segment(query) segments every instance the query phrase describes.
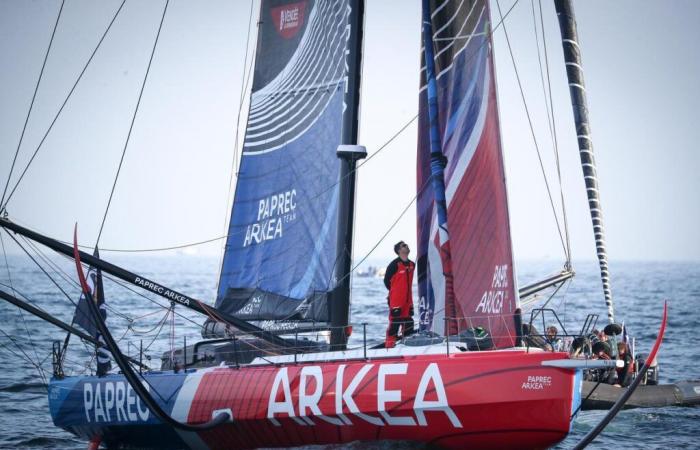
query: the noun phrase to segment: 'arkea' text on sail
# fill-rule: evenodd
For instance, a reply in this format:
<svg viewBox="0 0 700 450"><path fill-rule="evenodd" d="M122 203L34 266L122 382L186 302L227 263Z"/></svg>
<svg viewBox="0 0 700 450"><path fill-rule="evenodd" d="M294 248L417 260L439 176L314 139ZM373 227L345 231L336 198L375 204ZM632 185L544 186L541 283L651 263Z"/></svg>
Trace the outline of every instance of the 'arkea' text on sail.
<svg viewBox="0 0 700 450"><path fill-rule="evenodd" d="M284 225L296 219L296 189L286 191L261 198L258 203L257 221L247 226L243 246L259 244L269 240L277 239L283 236Z"/></svg>

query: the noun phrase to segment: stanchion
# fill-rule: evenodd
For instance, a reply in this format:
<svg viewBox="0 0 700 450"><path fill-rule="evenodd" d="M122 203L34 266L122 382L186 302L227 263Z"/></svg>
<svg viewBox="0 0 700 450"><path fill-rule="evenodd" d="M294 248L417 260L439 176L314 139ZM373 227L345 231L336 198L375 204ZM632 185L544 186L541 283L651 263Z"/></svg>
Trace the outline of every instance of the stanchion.
<svg viewBox="0 0 700 450"><path fill-rule="evenodd" d="M367 351L366 332L366 323L364 323L362 324L363 328L363 347L364 359L367 360Z"/></svg>
<svg viewBox="0 0 700 450"><path fill-rule="evenodd" d="M449 346L449 327L448 329L449 324L448 320L449 320L446 316L444 319L445 323L445 327L446 345L446 355L448 356L450 355Z"/></svg>

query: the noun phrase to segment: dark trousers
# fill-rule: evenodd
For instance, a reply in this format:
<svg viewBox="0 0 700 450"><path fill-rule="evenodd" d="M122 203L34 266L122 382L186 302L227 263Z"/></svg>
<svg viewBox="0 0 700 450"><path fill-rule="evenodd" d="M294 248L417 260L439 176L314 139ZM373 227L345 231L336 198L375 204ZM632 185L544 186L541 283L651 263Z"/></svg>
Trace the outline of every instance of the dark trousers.
<svg viewBox="0 0 700 450"><path fill-rule="evenodd" d="M405 337L413 333L414 329L414 322L412 317L401 317L401 312L400 308L396 308L390 311L389 318L389 323L386 335L385 348L393 348L399 336L399 331L401 331L401 337Z"/></svg>

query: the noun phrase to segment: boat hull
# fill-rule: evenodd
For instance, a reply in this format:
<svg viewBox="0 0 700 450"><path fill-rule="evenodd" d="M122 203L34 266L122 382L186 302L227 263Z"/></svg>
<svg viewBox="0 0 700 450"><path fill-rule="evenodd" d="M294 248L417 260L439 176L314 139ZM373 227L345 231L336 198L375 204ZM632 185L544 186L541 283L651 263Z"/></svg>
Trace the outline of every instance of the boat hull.
<svg viewBox="0 0 700 450"><path fill-rule="evenodd" d="M183 373L150 373L143 376L153 397L177 420L202 424L220 411L228 411L234 420L213 430L196 433L177 432L165 426L148 411L121 376L67 378L50 382L49 396L51 413L55 424L87 440L99 438L111 447L166 448L234 448L285 447L316 444L340 444L354 441L409 440L444 448L546 448L562 440L569 433L571 412L579 406L581 383L580 372L541 365L544 360L565 359L567 355L559 353L531 353L517 350L434 355L401 356L361 360L214 368Z"/></svg>

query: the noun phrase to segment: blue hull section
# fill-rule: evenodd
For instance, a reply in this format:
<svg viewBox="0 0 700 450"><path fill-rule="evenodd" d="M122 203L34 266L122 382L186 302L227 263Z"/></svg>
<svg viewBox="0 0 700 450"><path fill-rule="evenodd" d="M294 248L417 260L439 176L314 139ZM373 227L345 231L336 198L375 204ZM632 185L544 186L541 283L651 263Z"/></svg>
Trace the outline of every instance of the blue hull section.
<svg viewBox="0 0 700 450"><path fill-rule="evenodd" d="M103 377L70 377L62 380L52 379L49 384L49 407L55 425L87 440L91 440L98 436L102 437L102 442L112 448L189 448L178 433L155 418L141 401L122 375L110 375ZM153 396L163 409L172 415L177 416L176 401L186 378L184 373L156 373L143 375L149 390L158 394Z"/></svg>

